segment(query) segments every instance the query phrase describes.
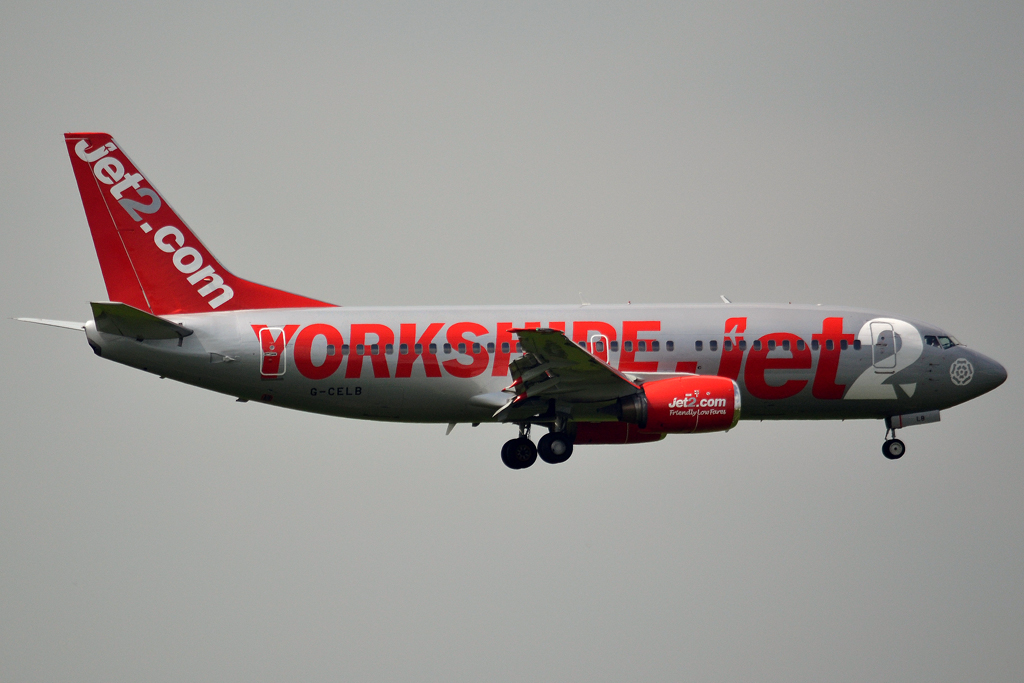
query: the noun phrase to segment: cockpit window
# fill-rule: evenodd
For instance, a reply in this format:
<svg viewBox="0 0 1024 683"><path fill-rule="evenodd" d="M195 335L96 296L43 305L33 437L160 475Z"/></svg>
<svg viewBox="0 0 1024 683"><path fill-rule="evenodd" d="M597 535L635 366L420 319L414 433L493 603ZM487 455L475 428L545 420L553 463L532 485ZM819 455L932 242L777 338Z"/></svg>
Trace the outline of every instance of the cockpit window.
<svg viewBox="0 0 1024 683"><path fill-rule="evenodd" d="M960 342L951 336L924 335L924 340L925 344L943 349L948 349L960 345Z"/></svg>

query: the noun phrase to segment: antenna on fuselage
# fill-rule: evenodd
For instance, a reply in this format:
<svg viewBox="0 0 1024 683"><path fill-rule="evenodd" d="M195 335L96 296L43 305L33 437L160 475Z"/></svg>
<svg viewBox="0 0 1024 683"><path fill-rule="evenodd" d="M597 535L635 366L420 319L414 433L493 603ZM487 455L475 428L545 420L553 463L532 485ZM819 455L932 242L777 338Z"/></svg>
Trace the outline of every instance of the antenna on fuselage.
<svg viewBox="0 0 1024 683"><path fill-rule="evenodd" d="M732 301L723 295L720 295L720 297L724 303L729 304L733 303L732 302Z"/></svg>

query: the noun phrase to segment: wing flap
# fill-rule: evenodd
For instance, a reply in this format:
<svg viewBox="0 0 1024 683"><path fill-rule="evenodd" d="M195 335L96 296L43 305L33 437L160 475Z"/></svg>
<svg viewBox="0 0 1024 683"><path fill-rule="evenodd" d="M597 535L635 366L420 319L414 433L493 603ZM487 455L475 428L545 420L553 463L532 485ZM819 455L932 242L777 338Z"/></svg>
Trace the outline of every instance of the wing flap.
<svg viewBox="0 0 1024 683"><path fill-rule="evenodd" d="M511 363L510 368L514 381L505 391L514 393L513 402L521 402L527 398L555 398L571 402L598 402L614 400L641 391L637 384L602 360L571 341L559 330L543 328L539 329L512 329L519 339L524 352L523 357Z"/></svg>

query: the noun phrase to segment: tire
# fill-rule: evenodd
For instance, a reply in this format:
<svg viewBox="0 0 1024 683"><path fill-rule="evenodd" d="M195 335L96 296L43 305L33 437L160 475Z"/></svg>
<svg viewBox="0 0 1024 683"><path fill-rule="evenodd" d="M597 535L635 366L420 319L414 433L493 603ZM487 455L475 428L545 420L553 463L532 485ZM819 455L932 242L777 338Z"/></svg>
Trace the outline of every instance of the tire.
<svg viewBox="0 0 1024 683"><path fill-rule="evenodd" d="M564 433L552 432L543 436L538 443L538 456L545 462L551 464L557 464L565 462L572 455L573 449L572 441Z"/></svg>
<svg viewBox="0 0 1024 683"><path fill-rule="evenodd" d="M528 468L536 462L537 456L537 448L528 438L522 437L506 442L502 449L502 460L505 465L512 469L521 469Z"/></svg>
<svg viewBox="0 0 1024 683"><path fill-rule="evenodd" d="M896 460L900 458L905 454L906 450L905 444L899 439L886 440L883 445L882 450L884 456L891 460Z"/></svg>
<svg viewBox="0 0 1024 683"><path fill-rule="evenodd" d="M504 464L511 469L520 469L515 460L512 451L513 447L516 443L517 439L513 439L504 443L501 449L501 459Z"/></svg>

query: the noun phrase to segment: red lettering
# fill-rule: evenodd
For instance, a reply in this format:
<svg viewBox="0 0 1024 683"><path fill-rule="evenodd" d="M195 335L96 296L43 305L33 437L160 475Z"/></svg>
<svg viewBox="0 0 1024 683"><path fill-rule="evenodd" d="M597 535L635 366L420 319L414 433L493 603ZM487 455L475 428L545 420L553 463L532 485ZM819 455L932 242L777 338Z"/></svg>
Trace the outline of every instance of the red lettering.
<svg viewBox="0 0 1024 683"><path fill-rule="evenodd" d="M573 332L572 341L577 344L581 341L585 342L587 350L596 356L607 362L608 360L608 350L610 342L617 339L616 331L614 327L608 323L597 321L575 321L573 324ZM603 349L600 351L596 350L590 340L592 336L591 332L604 337Z"/></svg>
<svg viewBox="0 0 1024 683"><path fill-rule="evenodd" d="M811 354L808 348L799 349L797 343L800 337L789 333L773 333L760 338L761 349L751 348L748 353L744 375L746 388L753 396L764 399L782 399L797 395L806 385L808 380L788 380L777 386L767 384L764 371L774 369L809 369L812 364ZM778 352L782 350L783 342L790 341L791 357L785 358L769 358L769 344L772 340L776 344Z"/></svg>
<svg viewBox="0 0 1024 683"><path fill-rule="evenodd" d="M681 361L677 362L675 370L677 372L683 372L687 373L696 374L697 370L697 362L689 362Z"/></svg>
<svg viewBox="0 0 1024 683"><path fill-rule="evenodd" d="M283 375L285 370L281 368L281 361L285 358L286 346L300 325L285 325L281 333L274 337L273 333L267 325L250 325L260 342L261 350L261 378L266 379L274 379Z"/></svg>
<svg viewBox="0 0 1024 683"><path fill-rule="evenodd" d="M407 347L405 354L400 353L395 374L395 378L406 378L411 377L412 369L415 360L422 355L425 372L427 377L441 377L442 375L436 355L429 353L429 346L443 327L443 323L431 323L420 338L416 339L416 324L400 324L400 343ZM422 354L415 352L417 343L423 350Z"/></svg>
<svg viewBox="0 0 1024 683"><path fill-rule="evenodd" d="M565 330L565 322L559 321L557 322L550 322L548 326L549 329L554 329L560 331L564 334Z"/></svg>
<svg viewBox="0 0 1024 683"><path fill-rule="evenodd" d="M734 339L728 335L724 339L721 361L717 375L728 377L735 380L739 377L744 352L740 345L744 338L742 334L746 330L747 317L727 318L724 331L727 335L734 331L738 334Z"/></svg>
<svg viewBox="0 0 1024 683"><path fill-rule="evenodd" d="M638 332L655 332L660 331L661 321L624 321L622 344L619 357L619 370L623 371L644 372L658 372L658 361L635 361L636 348L639 341L649 342L654 340L646 339L642 340L638 339ZM630 346L629 350L625 347Z"/></svg>
<svg viewBox="0 0 1024 683"><path fill-rule="evenodd" d="M812 388L812 394L815 398L824 399L842 399L846 385L839 385L835 384L841 352L841 341L852 343L855 338L855 334L843 334L843 317L831 317L823 320L822 333L812 335L812 340L819 341L819 358ZM833 341L833 349L827 349L829 340Z"/></svg>
<svg viewBox="0 0 1024 683"><path fill-rule="evenodd" d="M487 328L477 323L471 322L460 322L450 326L447 332L447 342L457 349L459 343L465 344L467 353L473 360L468 364L463 364L457 359L444 361L443 365L446 371L453 376L461 378L470 378L481 374L485 371L489 361L489 354L483 345L479 345L479 351L474 351L473 342L467 339L465 335L473 335L478 337L487 334Z"/></svg>
<svg viewBox="0 0 1024 683"><path fill-rule="evenodd" d="M509 371L510 356L514 348L514 341L513 336L509 330L514 327L512 323L508 322L501 322L497 324L496 337L496 343L494 355L494 361L492 369L492 376L504 376L508 375ZM503 351L503 344L507 344L509 351Z"/></svg>
<svg viewBox="0 0 1024 683"><path fill-rule="evenodd" d="M340 332L332 326L325 324L314 324L305 327L299 334L294 347L295 363L296 367L303 376L313 380L325 379L334 373L341 365L343 356L342 352L343 338ZM312 345L317 336L325 336L328 345L334 345L333 354L329 348L324 361L320 366L315 365L312 360Z"/></svg>
<svg viewBox="0 0 1024 683"><path fill-rule="evenodd" d="M389 378L390 374L385 353L385 345L394 343L394 333L390 328L382 324L374 324L352 324L351 329L351 341L349 359L346 369L345 378L359 378L361 374L364 356L370 355L374 378ZM367 354L366 334L371 334L378 338L376 342L379 346L379 351L377 355ZM357 353L357 348L360 344L364 346L364 354Z"/></svg>

